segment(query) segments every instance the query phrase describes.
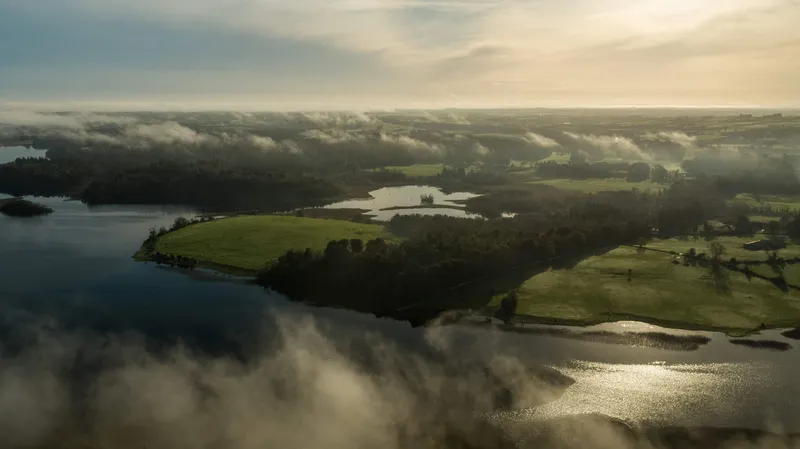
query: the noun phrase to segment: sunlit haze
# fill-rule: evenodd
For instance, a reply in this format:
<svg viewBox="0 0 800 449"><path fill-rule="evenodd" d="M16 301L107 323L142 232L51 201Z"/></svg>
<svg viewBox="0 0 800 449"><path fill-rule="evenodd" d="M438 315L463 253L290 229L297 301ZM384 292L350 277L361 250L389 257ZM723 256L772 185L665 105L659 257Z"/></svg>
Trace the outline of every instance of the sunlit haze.
<svg viewBox="0 0 800 449"><path fill-rule="evenodd" d="M800 105L800 30L800 0L409 0L3 0L0 7L0 102L39 104L96 104L220 106L264 109L333 108L669 105L794 107Z"/></svg>

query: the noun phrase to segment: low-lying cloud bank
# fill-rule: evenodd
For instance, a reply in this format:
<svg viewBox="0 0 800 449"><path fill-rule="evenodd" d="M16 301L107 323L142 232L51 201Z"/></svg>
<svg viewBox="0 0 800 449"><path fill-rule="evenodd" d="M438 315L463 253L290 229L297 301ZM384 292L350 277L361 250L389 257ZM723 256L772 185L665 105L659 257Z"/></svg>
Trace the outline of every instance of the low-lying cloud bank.
<svg viewBox="0 0 800 449"><path fill-rule="evenodd" d="M363 112L341 112L337 113L331 112L306 112L298 114L300 117L314 124L324 126L332 126L355 125L370 123L374 122L373 118ZM291 117L291 114L287 114L287 117Z"/></svg>
<svg viewBox="0 0 800 449"><path fill-rule="evenodd" d="M39 128L54 127L72 129L82 129L89 125L110 124L117 124L121 125L135 123L136 119L129 117L98 114L88 112L56 114L54 113L43 113L27 110L0 110L0 125L15 126L21 126Z"/></svg>
<svg viewBox="0 0 800 449"><path fill-rule="evenodd" d="M544 136L533 132L528 132L525 137L529 141L535 145L542 148L554 148L559 147L562 145L553 139Z"/></svg>
<svg viewBox="0 0 800 449"><path fill-rule="evenodd" d="M659 435L658 429L638 428L598 415L572 415L551 419L532 418L524 409L555 400L572 382L551 369L524 365L514 354L525 349L497 341L490 331L478 335L446 331L436 327L415 331L395 322L385 322L380 334L355 324L312 319L299 314L280 314L274 328L264 329L268 339L250 346L246 360L208 356L180 344L149 349L153 344L136 334L94 334L82 331L65 332L57 328L4 323L4 338L0 343L0 446L4 448L149 448L153 449L198 448L252 449L259 448L354 449L496 449L557 447L563 449L671 448L770 449L796 447L799 439L753 432L675 429Z"/></svg>
<svg viewBox="0 0 800 449"><path fill-rule="evenodd" d="M97 146L113 146L134 149L147 149L157 147L220 147L224 146L245 147L267 152L275 151L301 152L296 144L289 140L278 142L270 137L247 133L231 134L224 132L213 134L199 131L173 120L153 121L145 121L140 118L122 115L105 115L89 113L39 113L28 111L0 111L0 137L17 137L27 135L38 138L64 140L74 144L88 147ZM232 117L246 117L240 113L231 113Z"/></svg>
<svg viewBox="0 0 800 449"><path fill-rule="evenodd" d="M502 347L493 349L486 361L468 355L452 360L445 356L453 341L431 331L427 338L428 352L409 351L380 336L359 332L331 334L311 319L279 317L276 337L248 362L203 356L179 346L153 353L145 349L144 341L135 336L101 336L30 328L19 334L27 344L21 349L4 343L0 358L0 446L6 448L41 447L124 448L128 447L169 448L348 448L414 448L441 447L444 442L465 441L476 447L501 447L499 438L477 414L494 410L507 394L523 406L551 399L555 391L514 358L503 355Z"/></svg>
<svg viewBox="0 0 800 449"><path fill-rule="evenodd" d="M690 136L682 132L674 131L661 131L656 133L647 133L642 137L646 139L660 141L671 142L685 148L694 148L697 144L698 137Z"/></svg>
<svg viewBox="0 0 800 449"><path fill-rule="evenodd" d="M581 144L586 148L583 148L587 153L605 158L617 158L625 160L646 161L653 161L653 156L645 152L634 142L630 138L613 135L603 135L581 134L565 131L564 135L576 142Z"/></svg>
<svg viewBox="0 0 800 449"><path fill-rule="evenodd" d="M478 160L497 157L497 161L512 159L532 161L546 157L549 151L569 152L587 161L616 160L674 165L687 160L700 158L733 160L743 157L738 149L702 146L696 137L677 130L655 130L639 135L592 134L550 129L543 134L532 131L521 133L488 133L477 125L474 133L467 127L457 131L421 128L392 124L390 120L381 121L376 113L350 112L255 113L174 114L160 113L99 114L87 112L43 113L24 110L0 110L0 138L14 142L25 141L27 136L43 140L45 145L67 142L67 146L173 150L199 154L203 157L217 157L216 150L226 150L226 155L267 153L320 155L330 147L353 154L352 158L365 157L372 152L381 150L394 151L396 164L454 160ZM452 112L424 112L420 114L429 121L447 125L469 125L470 121Z"/></svg>

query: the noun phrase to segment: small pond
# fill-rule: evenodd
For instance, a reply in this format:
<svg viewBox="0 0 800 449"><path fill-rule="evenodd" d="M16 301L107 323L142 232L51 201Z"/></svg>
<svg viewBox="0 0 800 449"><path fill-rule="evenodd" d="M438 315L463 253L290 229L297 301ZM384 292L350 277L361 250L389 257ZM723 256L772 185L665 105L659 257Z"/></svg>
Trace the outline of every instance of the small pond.
<svg viewBox="0 0 800 449"><path fill-rule="evenodd" d="M412 214L429 215L444 215L465 218L482 218L477 214L472 214L465 211L461 202L480 195L467 192L459 192L446 194L438 188L429 186L402 186L381 188L370 192L371 199L354 199L330 204L323 207L330 209L359 209L368 210L365 214L378 221L387 221L396 215L408 215ZM432 195L435 207L427 207L421 204L421 195ZM386 210L386 209L400 207L407 209L402 209Z"/></svg>

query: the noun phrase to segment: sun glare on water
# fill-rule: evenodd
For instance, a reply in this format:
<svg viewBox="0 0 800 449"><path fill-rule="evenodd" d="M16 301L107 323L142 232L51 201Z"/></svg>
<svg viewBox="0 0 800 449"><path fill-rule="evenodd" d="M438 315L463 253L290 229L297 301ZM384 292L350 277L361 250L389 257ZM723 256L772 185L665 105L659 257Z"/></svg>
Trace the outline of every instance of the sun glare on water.
<svg viewBox="0 0 800 449"><path fill-rule="evenodd" d="M578 361L574 361L563 372L576 380L575 384L568 388L560 399L536 408L516 411L509 415L513 419L521 421L589 413L597 413L635 423L649 423L690 425L699 423L731 423L744 425L748 421L736 422L742 419L741 408L760 397L759 389L770 382L764 366L757 364L729 364L673 365L662 362L646 364L612 364ZM759 379L758 385L751 382L754 378Z"/></svg>

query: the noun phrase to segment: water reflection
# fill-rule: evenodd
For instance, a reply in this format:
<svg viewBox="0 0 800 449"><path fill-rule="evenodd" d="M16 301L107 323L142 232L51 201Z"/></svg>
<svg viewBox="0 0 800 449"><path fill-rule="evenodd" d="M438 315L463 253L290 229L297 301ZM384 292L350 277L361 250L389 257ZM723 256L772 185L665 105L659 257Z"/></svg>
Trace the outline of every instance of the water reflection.
<svg viewBox="0 0 800 449"><path fill-rule="evenodd" d="M18 146L6 147L0 145L0 164L11 162L19 158L27 158L31 157L38 158L42 158L46 157L47 150L40 150Z"/></svg>
<svg viewBox="0 0 800 449"><path fill-rule="evenodd" d="M768 398L778 388L787 388L786 393L797 393L797 388L787 384L790 379L773 377L773 367L763 363L671 365L661 363L641 364L613 364L579 361L574 361L565 365L563 372L576 380L559 400L534 409L523 410L505 414L498 414L498 418L520 421L559 417L573 414L598 413L633 423L680 426L763 427L770 423L797 429L800 407L792 403L771 402Z"/></svg>
<svg viewBox="0 0 800 449"><path fill-rule="evenodd" d="M463 209L437 208L411 208L411 209L375 211L365 213L365 215L371 216L373 220L380 221L388 221L397 215L414 215L414 214L430 216L437 215L442 215L459 218L466 218L477 219L484 218L480 215L467 212Z"/></svg>
<svg viewBox="0 0 800 449"><path fill-rule="evenodd" d="M365 215L372 216L377 221L387 221L396 215L420 214L425 215L445 215L466 218L479 218L479 215L467 213L460 202L479 195L466 192L459 192L448 194L443 193L439 188L428 186L402 186L400 187L388 187L370 191L370 199L357 199L338 202L323 207L331 209L359 209L366 210ZM431 195L433 199L433 204L439 206L448 206L448 208L429 208L422 205L420 198L424 195ZM395 207L412 208L399 210L382 210Z"/></svg>
<svg viewBox="0 0 800 449"><path fill-rule="evenodd" d="M99 326L103 328L170 329L179 333L191 328L225 333L231 329L261 326L266 294L253 286L230 283L219 278L206 282L200 282L174 271L156 269L154 265L135 262L132 257L151 227L167 226L178 216L191 216L193 211L179 208L145 207L109 207L90 208L79 202L50 198L27 198L53 208L54 212L48 216L31 218L0 217L0 308L20 308L36 314L56 317L59 321L80 326Z"/></svg>

